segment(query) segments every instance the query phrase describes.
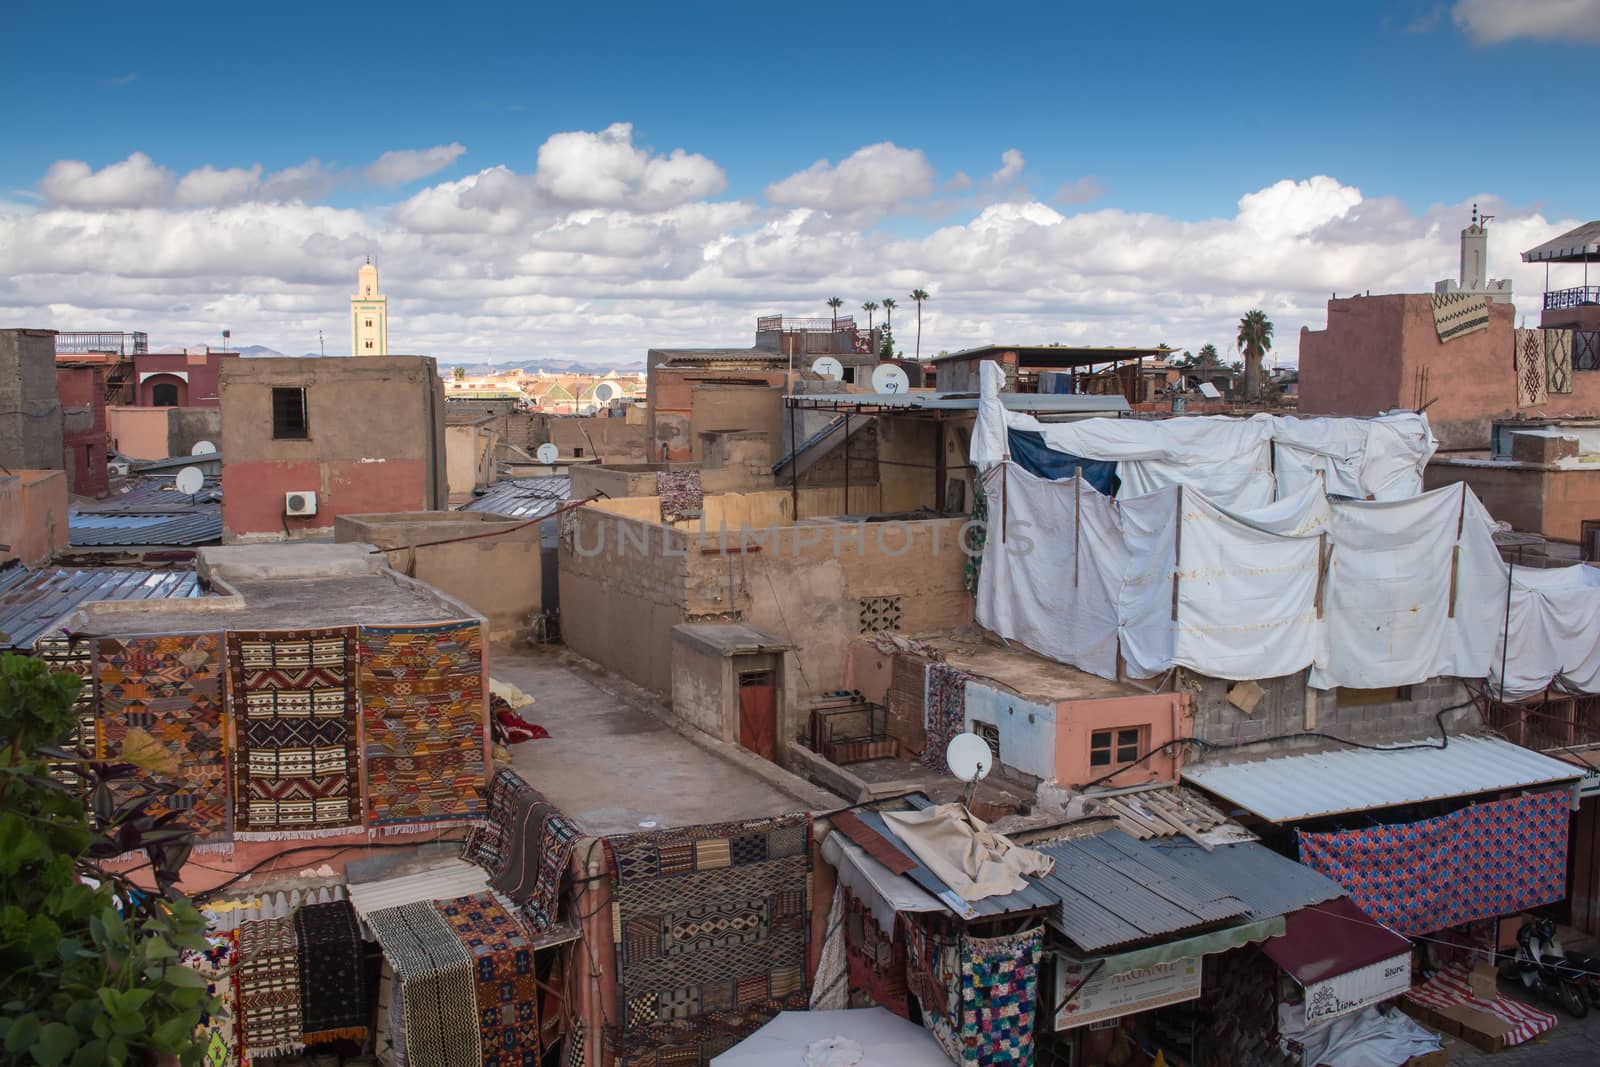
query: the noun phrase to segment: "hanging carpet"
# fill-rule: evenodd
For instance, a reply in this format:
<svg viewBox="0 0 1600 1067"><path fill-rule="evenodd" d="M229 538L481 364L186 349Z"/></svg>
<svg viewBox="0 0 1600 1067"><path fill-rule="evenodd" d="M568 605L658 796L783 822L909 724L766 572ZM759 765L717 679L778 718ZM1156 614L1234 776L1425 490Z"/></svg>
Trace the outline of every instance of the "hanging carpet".
<svg viewBox="0 0 1600 1067"><path fill-rule="evenodd" d="M419 902L372 912L366 919L394 973L390 1033L395 1045L403 1047L406 1067L483 1067L476 996L475 961L432 902Z"/></svg>
<svg viewBox="0 0 1600 1067"><path fill-rule="evenodd" d="M534 801L543 801L513 768L501 767L489 784L486 818L474 826L463 845L462 858L483 868L492 875L498 874L508 862L507 852L512 824L524 802L525 794L533 794Z"/></svg>
<svg viewBox="0 0 1600 1067"><path fill-rule="evenodd" d="M511 790L511 811L505 835L503 864L490 880L490 885L515 903L537 932L550 930L558 915L561 878L567 867L573 844L581 834L579 828L548 803L539 793L525 785Z"/></svg>
<svg viewBox="0 0 1600 1067"><path fill-rule="evenodd" d="M534 951L520 922L490 893L481 893L459 899L434 903L457 939L473 959L483 1067L538 1067L540 1060L539 989L535 981Z"/></svg>
<svg viewBox="0 0 1600 1067"><path fill-rule="evenodd" d="M1488 327L1490 315L1488 296L1451 293L1432 295L1431 300L1437 336L1441 342L1446 342Z"/></svg>
<svg viewBox="0 0 1600 1067"><path fill-rule="evenodd" d="M946 750L950 741L964 729L965 705L965 685L969 676L959 669L942 662L931 662L926 665L925 680L925 742L919 758L920 762L940 772L947 773Z"/></svg>
<svg viewBox="0 0 1600 1067"><path fill-rule="evenodd" d="M1548 392L1567 394L1572 393L1573 353L1573 332L1565 329L1542 329Z"/></svg>
<svg viewBox="0 0 1600 1067"><path fill-rule="evenodd" d="M279 1055L303 1048L297 945L293 919L285 917L243 921L238 928L239 960L238 974L242 1045L247 1055Z"/></svg>
<svg viewBox="0 0 1600 1067"><path fill-rule="evenodd" d="M360 929L352 903L344 899L325 903L304 905L295 911L293 919L300 954L298 970L304 1040L310 1044L346 1039L364 1042L367 1035L367 1016Z"/></svg>
<svg viewBox="0 0 1600 1067"><path fill-rule="evenodd" d="M216 1009L204 1011L194 1037L203 1050L201 1062L205 1067L231 1067L241 1062L240 1051L238 985L236 978L238 959L237 931L207 936L208 948L203 952L185 949L180 955L180 961L205 979L207 995L216 998Z"/></svg>
<svg viewBox="0 0 1600 1067"><path fill-rule="evenodd" d="M1574 371L1593 371L1600 370L1600 331L1572 331L1572 363Z"/></svg>
<svg viewBox="0 0 1600 1067"><path fill-rule="evenodd" d="M1545 356L1541 330L1516 329L1515 334L1514 367L1517 386L1517 405L1521 407L1543 404L1547 397Z"/></svg>

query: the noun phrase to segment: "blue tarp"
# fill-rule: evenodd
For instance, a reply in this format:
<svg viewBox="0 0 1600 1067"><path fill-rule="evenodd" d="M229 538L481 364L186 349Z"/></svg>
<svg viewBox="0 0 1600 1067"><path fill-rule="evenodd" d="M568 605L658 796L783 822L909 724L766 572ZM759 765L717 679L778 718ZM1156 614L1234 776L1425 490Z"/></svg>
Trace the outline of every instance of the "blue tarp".
<svg viewBox="0 0 1600 1067"><path fill-rule="evenodd" d="M1011 459L1036 477L1054 480L1071 479L1078 470L1087 482L1104 495L1114 496L1119 485L1115 462L1087 460L1074 455L1053 450L1045 442L1041 434L1035 431L1007 429Z"/></svg>

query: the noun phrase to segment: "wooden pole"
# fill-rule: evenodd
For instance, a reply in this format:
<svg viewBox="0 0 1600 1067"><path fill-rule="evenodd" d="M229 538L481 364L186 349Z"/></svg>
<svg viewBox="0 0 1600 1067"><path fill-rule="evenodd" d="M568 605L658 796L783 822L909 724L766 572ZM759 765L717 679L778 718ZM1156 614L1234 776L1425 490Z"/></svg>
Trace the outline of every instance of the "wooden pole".
<svg viewBox="0 0 1600 1067"><path fill-rule="evenodd" d="M843 513L848 515L852 513L850 501L850 413L847 407L844 413L843 429L844 433L843 445L844 455L844 502Z"/></svg>
<svg viewBox="0 0 1600 1067"><path fill-rule="evenodd" d="M1007 513L1008 508L1007 495L1007 469L1010 463L1008 454L1002 461L1001 494L1001 535L1000 540L1003 545L1006 541Z"/></svg>
<svg viewBox="0 0 1600 1067"><path fill-rule="evenodd" d="M1328 558L1327 535L1326 532L1319 534L1317 583L1315 597L1315 605L1316 615L1319 619L1323 617L1325 584Z"/></svg>
<svg viewBox="0 0 1600 1067"><path fill-rule="evenodd" d="M794 401L791 397L789 404L789 416L791 443L790 461L791 471L791 496L792 512L791 519L794 523L799 521L798 494L798 477L799 443L796 430L796 418Z"/></svg>
<svg viewBox="0 0 1600 1067"><path fill-rule="evenodd" d="M1452 559L1449 592L1449 602L1448 617L1455 618L1456 608L1458 585L1458 576L1460 552L1460 541L1464 528L1464 514L1466 490L1465 483L1457 483L1460 490L1460 503L1458 513L1458 525L1455 544L1452 549Z"/></svg>
<svg viewBox="0 0 1600 1067"><path fill-rule="evenodd" d="M1080 555L1081 503L1081 467L1075 468L1074 485L1074 537L1073 541L1074 553L1074 588L1078 587L1079 583Z"/></svg>
<svg viewBox="0 0 1600 1067"><path fill-rule="evenodd" d="M1177 622L1179 614L1179 607L1182 525L1183 517L1184 488L1180 483L1176 496L1173 585L1171 603L1171 620Z"/></svg>

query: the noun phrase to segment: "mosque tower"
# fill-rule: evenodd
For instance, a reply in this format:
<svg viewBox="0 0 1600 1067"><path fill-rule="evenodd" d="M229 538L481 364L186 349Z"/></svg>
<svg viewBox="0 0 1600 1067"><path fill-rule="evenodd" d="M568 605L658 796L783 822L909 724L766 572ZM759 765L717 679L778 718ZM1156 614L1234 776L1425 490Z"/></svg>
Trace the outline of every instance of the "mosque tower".
<svg viewBox="0 0 1600 1067"><path fill-rule="evenodd" d="M387 299L379 289L378 270L369 257L358 273L357 293L350 298L352 333L352 353L356 356L382 356L387 354Z"/></svg>

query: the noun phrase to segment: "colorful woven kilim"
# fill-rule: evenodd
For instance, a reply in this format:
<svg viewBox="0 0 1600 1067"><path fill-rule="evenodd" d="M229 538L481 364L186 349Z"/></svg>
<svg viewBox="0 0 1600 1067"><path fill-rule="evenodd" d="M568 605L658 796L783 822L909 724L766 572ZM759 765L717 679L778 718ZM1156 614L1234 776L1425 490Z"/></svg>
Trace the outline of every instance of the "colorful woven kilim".
<svg viewBox="0 0 1600 1067"><path fill-rule="evenodd" d="M964 727L966 673L946 663L930 662L926 667L925 692L925 714L926 740L919 758L921 762L939 771L947 773L946 750L949 743Z"/></svg>
<svg viewBox="0 0 1600 1067"><path fill-rule="evenodd" d="M36 640L34 646L35 655L47 663L53 672L72 674L82 681L73 705L77 723L76 734L65 747L72 748L86 756L93 756L96 751L96 721L98 717L98 702L96 698L93 674L93 639L65 636L46 636Z"/></svg>
<svg viewBox="0 0 1600 1067"><path fill-rule="evenodd" d="M1573 331L1572 362L1575 371L1600 371L1600 331Z"/></svg>
<svg viewBox="0 0 1600 1067"><path fill-rule="evenodd" d="M960 1007L960 1039L963 1062L987 1067L1034 1064L1033 1027L1038 987L1038 967L1043 945L1043 927L1008 937L982 939L967 937L961 939Z"/></svg>
<svg viewBox="0 0 1600 1067"><path fill-rule="evenodd" d="M960 1063L963 1055L957 1032L959 974L960 962L956 944L942 941L926 931L908 914L901 914L898 919L905 940L908 992L916 997L923 1024L950 1057Z"/></svg>
<svg viewBox="0 0 1600 1067"><path fill-rule="evenodd" d="M539 990L535 981L534 952L519 921L489 892L435 904L459 941L473 959L476 987L476 1001L484 1067L538 1067L540 1061Z"/></svg>
<svg viewBox="0 0 1600 1067"><path fill-rule="evenodd" d="M170 754L171 773L151 771L150 776L178 784L178 790L151 803L152 814L174 811L196 830L200 844L226 842L230 836L228 790L224 735L224 700L219 642L217 635L103 638L96 642L95 669L101 712L96 738L97 756L103 760L119 760L136 746L148 754L157 750Z"/></svg>
<svg viewBox="0 0 1600 1067"><path fill-rule="evenodd" d="M392 1017L400 1020L399 1028L391 1027L391 1038L403 1045L405 1067L482 1067L473 960L433 902L420 902L368 913L366 919L394 973L395 989L391 999Z"/></svg>
<svg viewBox="0 0 1600 1067"><path fill-rule="evenodd" d="M676 471L657 471L657 489L663 521L670 521L699 515L703 508L703 491L699 469Z"/></svg>
<svg viewBox="0 0 1600 1067"><path fill-rule="evenodd" d="M1503 916L1565 898L1569 820L1567 791L1557 790L1475 805L1434 819L1323 834L1299 833L1300 862L1323 873L1344 887L1352 901L1374 918L1405 935L1422 935L1486 917Z"/></svg>
<svg viewBox="0 0 1600 1067"><path fill-rule="evenodd" d="M353 682L354 628L336 628L327 630L227 633L236 749L234 760L235 828L239 835L261 838L313 836L342 832L361 823L356 794L358 780L356 698Z"/></svg>
<svg viewBox="0 0 1600 1067"><path fill-rule="evenodd" d="M300 955L298 969L304 1039L308 1044L348 1039L364 1043L367 1033L367 1010L360 930L353 905L346 899L303 906L295 911L293 918Z"/></svg>
<svg viewBox="0 0 1600 1067"><path fill-rule="evenodd" d="M520 784L509 789L511 811L506 825L503 863L490 880L490 884L517 905L537 932L550 930L558 915L561 878L567 867L573 843L581 834L579 828L555 809L537 792L518 779Z"/></svg>
<svg viewBox="0 0 1600 1067"><path fill-rule="evenodd" d="M613 860L613 933L616 944L621 1020L610 1036L622 1067L703 1065L784 1010L804 1010L807 1005L805 962L810 900L810 815L800 815L620 836L607 839Z"/></svg>
<svg viewBox="0 0 1600 1067"><path fill-rule="evenodd" d="M1547 397L1545 360L1542 334L1540 330L1516 329L1515 334L1514 367L1517 386L1517 403L1519 407L1543 404Z"/></svg>
<svg viewBox="0 0 1600 1067"><path fill-rule="evenodd" d="M487 779L486 739L487 717L483 675L482 627L478 622L407 628L361 627L359 666L364 751L366 824L370 826L419 825L468 820L484 813Z"/></svg>
<svg viewBox="0 0 1600 1067"><path fill-rule="evenodd" d="M1461 336L1487 328L1490 316L1488 296L1455 293L1433 294L1431 298L1437 336L1441 342L1447 342Z"/></svg>
<svg viewBox="0 0 1600 1067"><path fill-rule="evenodd" d="M493 875L501 871L506 864L510 829L525 795L534 792L515 770L503 766L496 773L489 786L486 818L472 829L463 845L462 858L482 867Z"/></svg>
<svg viewBox="0 0 1600 1067"><path fill-rule="evenodd" d="M288 917L241 921L238 932L239 954L239 999L244 1051L252 1055L274 1055L303 1049L297 952L293 920Z"/></svg>
<svg viewBox="0 0 1600 1067"><path fill-rule="evenodd" d="M880 928L869 909L846 888L844 892L846 958L851 992L865 996L871 1004L881 1005L904 1018L909 1018L907 991L907 963L905 942Z"/></svg>
<svg viewBox="0 0 1600 1067"><path fill-rule="evenodd" d="M237 932L208 936L210 947L205 953L185 949L180 956L180 961L201 975L207 981L207 993L218 1000L218 1010L204 1014L196 1031L196 1040L203 1051L201 1063L206 1067L241 1067L248 1064L248 1057L241 1058L238 1030L238 996L236 974L238 959Z"/></svg>
<svg viewBox="0 0 1600 1067"><path fill-rule="evenodd" d="M1572 393L1572 349L1573 335L1570 329L1546 329L1541 331L1543 335L1547 388L1550 393Z"/></svg>

